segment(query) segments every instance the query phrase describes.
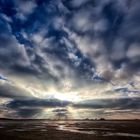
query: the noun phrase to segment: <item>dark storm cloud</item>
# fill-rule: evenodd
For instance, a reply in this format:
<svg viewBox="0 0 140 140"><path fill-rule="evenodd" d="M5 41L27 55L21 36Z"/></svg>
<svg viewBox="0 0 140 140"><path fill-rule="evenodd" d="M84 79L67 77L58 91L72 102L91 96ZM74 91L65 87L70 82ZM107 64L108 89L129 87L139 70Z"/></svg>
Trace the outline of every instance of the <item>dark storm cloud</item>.
<svg viewBox="0 0 140 140"><path fill-rule="evenodd" d="M22 100L20 99L19 101L19 99L11 101L7 104L6 103L6 108L12 110L10 111L15 111L14 115L13 116L17 115L20 119L21 117L28 118L33 118L38 116L36 115L40 116L43 111L43 109L59 107L65 107L69 105L70 104L71 104L70 102L57 100L58 99L42 99L35 98L31 99L26 99ZM57 114L66 114L67 110L65 109L55 109L53 112Z"/></svg>
<svg viewBox="0 0 140 140"><path fill-rule="evenodd" d="M74 104L74 107L79 108L84 108L99 109L123 109L121 110L125 109L123 110L128 109L139 109L140 105L139 100L140 102L140 98L120 98L116 99L99 99L87 100L83 101L80 103Z"/></svg>
<svg viewBox="0 0 140 140"><path fill-rule="evenodd" d="M112 110L126 110L130 109L132 110L139 109L140 105L140 100L139 98L131 97L133 98L127 97L124 98L118 98L96 99L86 100L80 101L76 103L71 102L67 101L59 101L61 100L50 98L52 99L45 99L31 98L33 99L25 98L20 98L14 99L8 102L5 106L8 110L15 111L19 118L20 117L26 117L28 118L33 117L40 114L42 111L43 113L43 109L50 108L57 108L51 111L59 118L64 117L68 117L69 112L65 107L71 106L72 107L75 109L94 109L92 110L98 109L105 110L107 109ZM17 96L13 97L16 98L16 97ZM29 114L27 113L30 112ZM4 95L3 97L5 97Z"/></svg>
<svg viewBox="0 0 140 140"><path fill-rule="evenodd" d="M69 110L65 109L54 109L53 112L57 112L55 113L62 112L67 112Z"/></svg>
<svg viewBox="0 0 140 140"><path fill-rule="evenodd" d="M99 109L118 109L139 109L140 105L139 103L140 99L138 98L127 98L109 99L110 98L104 99L100 99L84 100L77 103L74 103L66 101L62 101L55 99L39 99L35 98L37 99L32 99L18 100L14 100L8 103L7 106L9 108L14 109L31 108L44 108L49 107L47 108L56 107L62 107L71 106L75 108L82 108ZM54 109L53 112L67 112L67 109L63 109L64 108L60 109Z"/></svg>
<svg viewBox="0 0 140 140"><path fill-rule="evenodd" d="M27 108L25 107L30 108L37 108L35 107L39 108L42 108L49 107L47 108L52 107L58 107L56 106L61 107L65 107L71 103L67 101L61 101L57 99L43 99L33 98L35 99L30 99L20 100L22 99L18 100L14 100L8 103L10 104L7 104L7 107L14 109Z"/></svg>
<svg viewBox="0 0 140 140"><path fill-rule="evenodd" d="M26 89L22 88L21 88L17 86L7 82L3 84L0 84L0 97L3 98L10 98L14 99L27 98L32 98L32 96L30 92L24 90Z"/></svg>
<svg viewBox="0 0 140 140"><path fill-rule="evenodd" d="M19 117L33 118L43 112L43 109L56 107L57 108L51 111L55 114L56 119L57 118L59 118L68 117L69 111L66 109L62 107L65 107L70 106L76 109L88 109L92 110L98 109L103 110L99 113L103 114L105 109L110 110L119 110L123 111L128 110L135 110L139 109L140 105L140 99L138 98L119 98L117 99L99 99L87 100L76 103L69 102L65 101L61 101L54 99L47 100L41 99L34 99L28 100L30 99L22 100L17 100L9 101L9 102L6 106L6 108L10 109L11 111L13 110L15 111L14 115L16 115ZM98 111L97 112L98 114Z"/></svg>

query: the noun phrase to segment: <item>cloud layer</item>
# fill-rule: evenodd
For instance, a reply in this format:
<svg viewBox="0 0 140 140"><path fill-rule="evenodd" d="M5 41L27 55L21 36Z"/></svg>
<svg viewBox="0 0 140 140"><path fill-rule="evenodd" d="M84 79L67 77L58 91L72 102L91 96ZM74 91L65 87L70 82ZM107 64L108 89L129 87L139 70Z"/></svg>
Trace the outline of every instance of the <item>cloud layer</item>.
<svg viewBox="0 0 140 140"><path fill-rule="evenodd" d="M140 88L139 90L140 74L140 40L139 36L140 30L139 23L140 25L139 15L140 3L136 0L93 0L38 0L32 0L28 1L22 0L5 0L7 1L0 0L0 100L3 101L0 105L1 110L4 110L1 116L16 117L30 117L37 118L41 111L43 117L49 117L43 113L45 107L48 107L48 114L52 114L57 115L56 111L50 110L53 108L59 112L58 115L69 112L68 107L78 110L86 109L90 112L89 117L96 116L95 110L101 110L99 114L106 115L105 110L109 110L111 116L111 110L121 110L123 114L127 110L131 110L134 119L135 113L139 113L139 98ZM77 102L73 101L73 98L77 99ZM55 98L59 96L58 100Z"/></svg>

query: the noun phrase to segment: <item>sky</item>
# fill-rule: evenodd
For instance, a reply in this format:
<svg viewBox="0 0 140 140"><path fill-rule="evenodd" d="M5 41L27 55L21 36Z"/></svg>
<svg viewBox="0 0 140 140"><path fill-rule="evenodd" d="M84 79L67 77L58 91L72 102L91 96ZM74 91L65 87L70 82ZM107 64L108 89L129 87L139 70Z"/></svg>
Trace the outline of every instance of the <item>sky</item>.
<svg viewBox="0 0 140 140"><path fill-rule="evenodd" d="M60 118L79 119L83 119L87 118L92 119L98 118L115 119L135 119L140 118L140 13L140 0L0 0L0 117L3 118L26 119L30 118L35 119L56 119Z"/></svg>

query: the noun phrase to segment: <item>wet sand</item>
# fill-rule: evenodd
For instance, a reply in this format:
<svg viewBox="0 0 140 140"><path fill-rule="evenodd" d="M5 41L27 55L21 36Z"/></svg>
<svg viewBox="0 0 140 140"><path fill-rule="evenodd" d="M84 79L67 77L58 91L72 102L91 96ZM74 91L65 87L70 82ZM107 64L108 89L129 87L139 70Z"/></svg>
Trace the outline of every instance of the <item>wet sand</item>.
<svg viewBox="0 0 140 140"><path fill-rule="evenodd" d="M140 140L140 121L43 121L39 120L33 121L25 120L19 121L5 120L1 120L0 123L0 140Z"/></svg>

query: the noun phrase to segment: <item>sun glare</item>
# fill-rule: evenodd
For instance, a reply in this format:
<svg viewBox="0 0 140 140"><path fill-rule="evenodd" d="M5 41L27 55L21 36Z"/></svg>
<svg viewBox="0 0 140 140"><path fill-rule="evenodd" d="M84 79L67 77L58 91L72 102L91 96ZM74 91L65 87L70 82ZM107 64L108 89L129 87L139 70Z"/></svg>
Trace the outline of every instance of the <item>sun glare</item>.
<svg viewBox="0 0 140 140"><path fill-rule="evenodd" d="M77 95L77 94L73 92L68 92L70 93L54 93L53 97L54 95L54 98L64 101L71 101L76 102L80 100L80 99Z"/></svg>
<svg viewBox="0 0 140 140"><path fill-rule="evenodd" d="M58 92L54 90L51 90L48 92L37 90L30 87L29 89L28 87L28 91L30 91L31 95L37 98L44 99L49 98L47 99L53 98L63 101L77 102L81 100L80 95L79 97L78 93L74 92L64 92L66 93L62 92Z"/></svg>

